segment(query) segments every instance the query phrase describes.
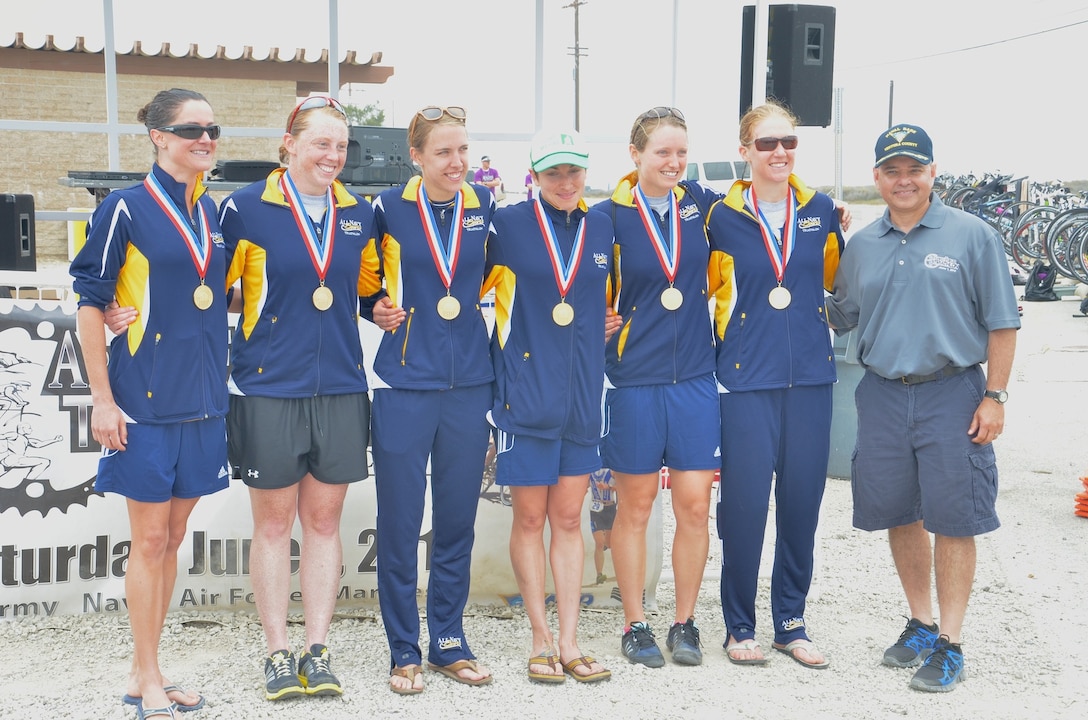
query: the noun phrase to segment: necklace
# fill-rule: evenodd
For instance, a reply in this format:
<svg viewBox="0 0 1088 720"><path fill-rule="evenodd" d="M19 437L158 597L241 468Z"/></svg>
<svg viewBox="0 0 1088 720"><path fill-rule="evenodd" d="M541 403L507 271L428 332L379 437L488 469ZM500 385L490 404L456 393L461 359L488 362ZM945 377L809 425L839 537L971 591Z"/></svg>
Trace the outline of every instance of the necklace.
<svg viewBox="0 0 1088 720"><path fill-rule="evenodd" d="M438 210L439 218L440 222L444 223L446 214L447 211L452 208L457 197L443 202L437 202L431 201L430 203L433 209Z"/></svg>

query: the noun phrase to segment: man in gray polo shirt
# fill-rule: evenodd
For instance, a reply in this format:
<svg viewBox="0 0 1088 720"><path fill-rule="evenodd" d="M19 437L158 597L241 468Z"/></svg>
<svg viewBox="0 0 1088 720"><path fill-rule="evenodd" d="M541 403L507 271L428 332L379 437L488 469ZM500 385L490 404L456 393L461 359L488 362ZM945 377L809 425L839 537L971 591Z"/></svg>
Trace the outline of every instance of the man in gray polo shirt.
<svg viewBox="0 0 1088 720"><path fill-rule="evenodd" d="M857 328L858 361L867 369L855 393L859 430L852 467L854 526L867 531L887 529L891 551L910 610L910 618L898 641L884 652L884 664L899 667L921 666L912 676L910 687L931 692L951 691L965 677L960 635L974 577L976 553L974 537L1000 526L995 509L998 481L993 444L1004 426L1004 406L1020 319L1000 237L979 218L943 205L932 189L936 175L931 139L922 128L900 124L881 134L877 141L874 181L888 207L883 217L852 236L837 270L834 295L827 303L829 321L838 333ZM931 602L931 585L934 568L940 624L938 629Z"/></svg>

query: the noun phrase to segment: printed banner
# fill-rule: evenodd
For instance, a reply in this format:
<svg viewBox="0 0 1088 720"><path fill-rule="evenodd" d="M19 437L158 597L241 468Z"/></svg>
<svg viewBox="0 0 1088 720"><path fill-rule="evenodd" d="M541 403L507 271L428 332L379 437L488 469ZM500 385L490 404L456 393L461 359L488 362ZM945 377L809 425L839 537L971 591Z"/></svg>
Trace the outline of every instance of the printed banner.
<svg viewBox="0 0 1088 720"><path fill-rule="evenodd" d="M124 580L130 536L124 497L94 492L94 480L100 448L90 434L91 397L76 331L74 301L0 299L0 618L126 611ZM177 584L171 610L255 611L250 583L248 558L252 526L247 488L236 479L227 490L202 499L190 517L188 537L180 549ZM494 475L481 468L481 490L472 567L472 602L518 605L521 601L509 562L508 545L511 517L508 494L493 483ZM338 606L376 605L376 507L373 477L350 487L341 524L344 558ZM620 603L608 550L604 550L600 572L593 557L603 534L591 533L592 493L587 493L583 523L586 552L583 603L616 607ZM662 563L660 499L648 529L647 607L656 607L655 591ZM426 589L431 545L429 492L418 548L420 589ZM301 608L298 575L301 535L297 527L292 546L292 608ZM377 348L380 330L361 321L361 339L368 362Z"/></svg>

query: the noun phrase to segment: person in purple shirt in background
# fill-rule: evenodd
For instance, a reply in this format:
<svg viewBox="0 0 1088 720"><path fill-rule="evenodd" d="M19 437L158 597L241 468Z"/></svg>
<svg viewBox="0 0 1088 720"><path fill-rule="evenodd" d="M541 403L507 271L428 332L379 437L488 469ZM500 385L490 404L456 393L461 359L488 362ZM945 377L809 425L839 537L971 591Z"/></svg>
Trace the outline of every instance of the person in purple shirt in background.
<svg viewBox="0 0 1088 720"><path fill-rule="evenodd" d="M500 187L502 180L497 170L490 166L490 156L484 155L481 159L481 166L475 172L473 181L477 184L483 185L489 188L493 197L496 195L496 188Z"/></svg>
<svg viewBox="0 0 1088 720"><path fill-rule="evenodd" d="M534 197L534 192L535 186L531 170L526 176L524 184L526 192L526 201L532 201Z"/></svg>

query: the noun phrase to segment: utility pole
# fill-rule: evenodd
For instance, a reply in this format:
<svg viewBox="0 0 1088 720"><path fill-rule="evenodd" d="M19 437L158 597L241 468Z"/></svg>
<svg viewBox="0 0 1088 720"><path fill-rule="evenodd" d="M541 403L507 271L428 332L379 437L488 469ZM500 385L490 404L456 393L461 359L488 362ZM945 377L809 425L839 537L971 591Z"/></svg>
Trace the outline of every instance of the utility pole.
<svg viewBox="0 0 1088 720"><path fill-rule="evenodd" d="M563 8L574 8L574 35L575 43L570 54L574 55L574 129L580 132L580 57L584 56L582 51L587 48L581 48L579 40L579 10L580 6L588 4L588 0L572 0L569 5L564 5Z"/></svg>
<svg viewBox="0 0 1088 720"><path fill-rule="evenodd" d="M329 33L328 92L331 97L339 99L340 93L338 24L339 20L338 7L338 0L329 0L328 18L329 24Z"/></svg>
<svg viewBox="0 0 1088 720"><path fill-rule="evenodd" d="M839 200L843 200L842 159L842 144L843 132L842 117L843 87L834 88L833 94L834 132L835 146L834 197Z"/></svg>
<svg viewBox="0 0 1088 720"><path fill-rule="evenodd" d="M891 128L893 124L894 87L894 80L890 80L889 83L888 110L888 123L887 127Z"/></svg>
<svg viewBox="0 0 1088 720"><path fill-rule="evenodd" d="M756 107L765 103L767 98L768 39L769 33L769 8L766 0L756 0L754 11L753 73L751 107Z"/></svg>

